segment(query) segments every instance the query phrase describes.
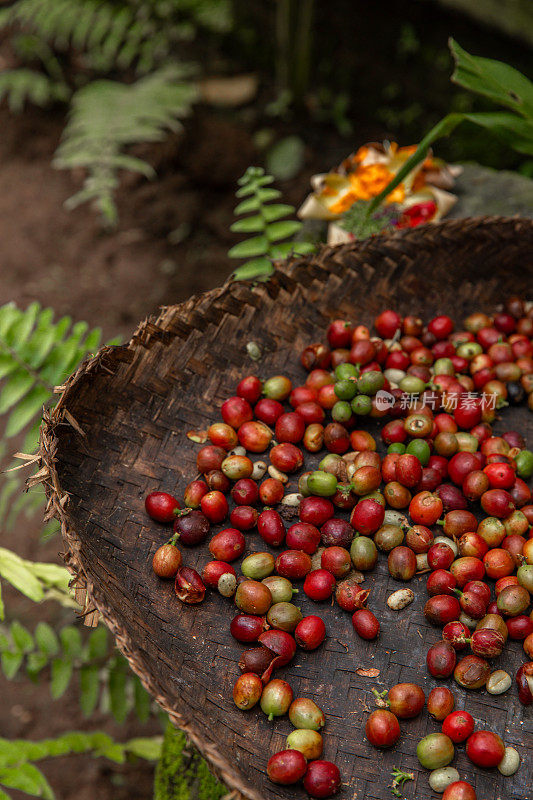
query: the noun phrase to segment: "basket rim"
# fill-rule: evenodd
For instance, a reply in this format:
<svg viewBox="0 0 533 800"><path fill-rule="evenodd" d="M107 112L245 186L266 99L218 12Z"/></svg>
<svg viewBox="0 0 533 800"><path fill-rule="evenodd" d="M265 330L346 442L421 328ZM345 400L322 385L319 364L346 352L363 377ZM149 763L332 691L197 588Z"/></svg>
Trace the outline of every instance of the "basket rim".
<svg viewBox="0 0 533 800"><path fill-rule="evenodd" d="M245 281L234 281L230 276L222 286L194 296L178 304L161 307L159 315L151 314L139 323L128 342L122 345L101 347L95 355L83 361L62 386L55 388L60 398L54 408L44 410L40 433L38 455L38 471L28 479L28 485L43 484L47 499L45 520L55 517L60 523L62 536L68 551L60 554L73 577L71 584L76 588L76 598L84 608L82 615L88 625L95 626L101 616L115 638L117 646L141 681L144 687L167 714L175 726L182 729L207 762L213 772L230 790L223 800L264 800L263 796L250 785L235 766L230 764L214 742L208 741L198 733L193 723L186 720L176 707L172 707L149 671L145 669L129 635L106 602L104 591L93 583L82 563L80 541L69 520L68 508L69 494L61 487L57 466L60 430L70 425L83 437L84 432L68 409L69 400L74 396L81 381L103 371L112 377L119 366L133 361L137 354L159 341L166 347L175 339L176 332L165 329L165 325L180 312L190 312L202 302L209 307L241 287L249 298L255 296L256 304L275 297L281 289L296 291L307 272L313 280L322 273L329 275L330 271L322 265L331 255L355 252L360 256L375 249L377 240L395 250L395 245L407 240L412 243L430 241L437 246L455 236L464 236L492 228L497 236L499 226L515 226L517 235L527 233L533 236L533 218L515 216L482 216L453 219L385 233L367 239L334 246L322 245L310 256L297 256L275 263L276 270L267 281L253 285Z"/></svg>

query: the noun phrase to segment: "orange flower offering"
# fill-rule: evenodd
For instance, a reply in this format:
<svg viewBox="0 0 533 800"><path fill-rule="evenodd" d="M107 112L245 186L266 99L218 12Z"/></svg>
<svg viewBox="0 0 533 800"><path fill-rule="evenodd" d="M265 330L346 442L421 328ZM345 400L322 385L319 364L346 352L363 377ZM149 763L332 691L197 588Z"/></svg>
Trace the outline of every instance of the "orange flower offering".
<svg viewBox="0 0 533 800"><path fill-rule="evenodd" d="M298 213L301 218L323 219L332 222L327 238L330 243L351 240L354 236L335 223L358 201L368 201L380 194L400 169L416 150L416 145L399 147L395 142L365 144L346 159L335 169L327 174L315 175L311 180L313 192L305 200ZM461 172L461 167L451 167L430 154L420 165L408 174L407 178L394 189L385 200L385 204L395 204L399 211L398 227L413 227L424 222L436 221L445 215L452 207L458 198L449 191L453 186L455 177Z"/></svg>

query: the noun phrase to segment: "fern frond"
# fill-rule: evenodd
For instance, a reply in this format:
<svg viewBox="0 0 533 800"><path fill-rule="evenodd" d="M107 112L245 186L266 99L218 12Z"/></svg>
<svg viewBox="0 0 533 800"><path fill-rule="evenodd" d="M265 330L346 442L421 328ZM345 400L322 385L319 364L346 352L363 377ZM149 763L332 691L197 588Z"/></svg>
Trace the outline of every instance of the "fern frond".
<svg viewBox="0 0 533 800"><path fill-rule="evenodd" d="M91 753L94 757L104 757L116 763L123 763L129 755L156 762L160 756L162 748L162 736L135 738L123 743L117 742L108 735L98 731L89 733L73 731L55 738L36 741L0 739L0 785L8 789L16 789L32 796L37 796L47 800L54 800L55 795L44 775L33 763L48 758L75 754ZM0 789L0 798L10 798L7 794Z"/></svg>
<svg viewBox="0 0 533 800"><path fill-rule="evenodd" d="M231 227L233 232L258 234L237 244L231 248L228 254L231 258L247 258L248 260L233 273L234 279L265 279L274 271L273 260L285 258L292 254L305 254L313 251L316 247L311 242L296 241L294 237L300 232L302 225L298 220L284 219L296 211L291 205L273 202L281 197L280 191L269 186L275 180L261 168L250 166L238 182L240 187L235 195L239 198L244 198L235 209L235 215L252 214L235 222Z"/></svg>
<svg viewBox="0 0 533 800"><path fill-rule="evenodd" d="M149 72L172 56L173 46L182 39L191 38L197 25L220 33L227 32L231 26L231 5L229 0L178 0L172 3L145 3L116 3L97 0L19 0L13 6L0 12L0 27L17 24L39 36L60 52L72 48L83 55L84 67L102 72L133 67L140 75Z"/></svg>
<svg viewBox="0 0 533 800"><path fill-rule="evenodd" d="M30 102L38 106L44 107L55 101L67 101L70 94L68 87L52 79L43 73L27 68L0 71L0 101L6 97L10 108L14 112L21 112L26 102Z"/></svg>
<svg viewBox="0 0 533 800"><path fill-rule="evenodd" d="M135 142L151 142L163 139L167 131L181 129L179 119L187 115L196 96L196 88L185 79L189 72L184 68L169 66L128 85L112 81L96 81L77 91L73 96L69 121L54 160L55 167L64 169L85 168L88 173L83 189L67 201L70 208L88 201L94 203L110 224L115 223L116 215L113 193L118 183L117 173L121 169L129 169L150 177L154 174L150 165L142 160L125 155L122 150Z"/></svg>
<svg viewBox="0 0 533 800"><path fill-rule="evenodd" d="M23 558L7 548L0 547L0 577L34 602L40 602L48 598L51 591L55 599L59 599L64 606L78 608L69 590L69 585L71 578L70 574L66 568L53 563L31 561Z"/></svg>
<svg viewBox="0 0 533 800"><path fill-rule="evenodd" d="M95 352L99 346L101 335L100 329L89 330L86 322L73 323L69 317L65 317L54 323L52 309L42 309L38 303L32 303L24 312L12 302L0 307L0 415L7 415L4 437L9 438L27 429L39 417L43 406L51 398L55 386L61 384L88 352ZM24 444L30 449L31 440ZM34 426L33 438L37 432Z"/></svg>
<svg viewBox="0 0 533 800"><path fill-rule="evenodd" d="M66 378L87 355L95 353L100 345L101 329L90 330L86 322L73 323L69 316L54 321L54 314L51 308L42 309L38 303L33 303L25 310L19 309L13 302L0 306L0 414L6 417L2 442L0 444L0 458L5 457L8 451L6 440L24 432L24 439L21 450L26 453L33 453L37 445L43 406L49 403L53 395L54 386L63 383ZM24 478L20 471L5 471L0 478L0 524L6 529L12 529L21 513L29 518L44 506L44 492L41 486L34 486L26 493L22 493ZM51 535L57 528L57 524L52 522L46 526L45 535ZM20 466L18 462L7 467Z"/></svg>
<svg viewBox="0 0 533 800"><path fill-rule="evenodd" d="M83 639L79 628L69 624L57 632L45 622L39 622L32 633L16 620L10 626L0 631L0 663L5 677L11 681L23 669L35 683L46 673L52 698L59 699L66 691L74 679L78 677L80 706L85 715L90 716L98 707L102 712L110 711L117 722L122 723L133 709L140 721L145 722L151 714L151 700L137 677L130 670L127 661L110 642L107 630L102 624Z"/></svg>

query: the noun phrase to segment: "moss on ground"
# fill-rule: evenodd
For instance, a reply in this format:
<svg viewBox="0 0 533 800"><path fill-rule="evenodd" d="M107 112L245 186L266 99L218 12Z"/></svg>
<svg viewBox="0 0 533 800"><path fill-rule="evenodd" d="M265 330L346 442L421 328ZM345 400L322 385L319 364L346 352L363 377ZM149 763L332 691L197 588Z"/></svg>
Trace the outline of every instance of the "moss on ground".
<svg viewBox="0 0 533 800"><path fill-rule="evenodd" d="M206 763L199 754L190 744L183 733L177 729L169 722L165 733L161 758L156 769L154 787L154 800L217 800L227 793L226 787L215 778L209 770Z"/></svg>

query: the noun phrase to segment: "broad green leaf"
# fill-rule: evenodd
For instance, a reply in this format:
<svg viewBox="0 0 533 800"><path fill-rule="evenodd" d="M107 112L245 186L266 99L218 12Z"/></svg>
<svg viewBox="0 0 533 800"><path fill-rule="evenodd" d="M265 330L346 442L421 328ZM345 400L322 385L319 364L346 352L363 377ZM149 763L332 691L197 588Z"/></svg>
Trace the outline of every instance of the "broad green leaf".
<svg viewBox="0 0 533 800"><path fill-rule="evenodd" d="M77 322L72 328L71 335L52 350L41 368L41 376L46 383L54 386L63 383L69 374L69 367L80 343L88 328L87 322Z"/></svg>
<svg viewBox="0 0 533 800"><path fill-rule="evenodd" d="M28 568L20 557L8 550L0 547L0 576L13 585L16 589L35 602L39 602L43 599L44 593L40 582Z"/></svg>
<svg viewBox="0 0 533 800"><path fill-rule="evenodd" d="M10 633L16 648L18 652L25 653L30 652L34 647L34 641L32 636L30 633L19 621L15 620L10 627Z"/></svg>
<svg viewBox="0 0 533 800"><path fill-rule="evenodd" d="M36 384L16 406L9 416L5 431L5 436L9 438L16 435L37 415L42 416L42 407L50 397L51 393L44 387Z"/></svg>
<svg viewBox="0 0 533 800"><path fill-rule="evenodd" d="M238 197L242 197L247 196L257 191L260 187L267 186L272 183L274 179L272 176L264 175L263 177L257 178L242 186L237 190L236 195Z"/></svg>
<svg viewBox="0 0 533 800"><path fill-rule="evenodd" d="M100 690L100 686L99 671L97 666L87 665L80 668L80 705L85 716L90 716L96 707L98 701Z"/></svg>
<svg viewBox="0 0 533 800"><path fill-rule="evenodd" d="M14 372L10 376L0 392L0 415L4 414L24 397L34 383L34 378L27 372L23 369L19 368Z"/></svg>
<svg viewBox="0 0 533 800"><path fill-rule="evenodd" d="M111 742L106 748L101 750L99 754L103 756L116 763L125 763L125 756L124 747L117 743Z"/></svg>
<svg viewBox="0 0 533 800"><path fill-rule="evenodd" d="M83 649L82 638L79 629L71 625L67 625L60 630L59 634L62 650L66 657L72 659L81 657Z"/></svg>
<svg viewBox="0 0 533 800"><path fill-rule="evenodd" d="M502 140L515 150L530 156L533 155L533 117L529 121L510 113L502 112L482 112L478 113L468 113L464 114L464 119L487 129L496 136Z"/></svg>
<svg viewBox="0 0 533 800"><path fill-rule="evenodd" d="M10 499L13 495L21 489L21 484L17 476L12 474L13 475L5 475L4 484L0 492L0 519L3 519L7 511ZM2 574L0 568L0 575Z"/></svg>
<svg viewBox="0 0 533 800"><path fill-rule="evenodd" d="M268 239L264 236L256 236L239 243L229 250L228 255L233 258L247 258L255 256L263 255L267 253L269 244Z"/></svg>
<svg viewBox="0 0 533 800"><path fill-rule="evenodd" d="M73 664L70 659L60 658L56 658L52 660L51 669L51 676L50 691L53 699L57 699L62 696L68 687L73 674Z"/></svg>
<svg viewBox="0 0 533 800"><path fill-rule="evenodd" d="M243 176L240 177L237 182L239 186L243 186L260 182L271 183L272 179L270 176L266 175L264 169L260 167L249 166Z"/></svg>
<svg viewBox="0 0 533 800"><path fill-rule="evenodd" d="M92 631L89 637L87 648L89 658L93 660L98 659L102 659L106 657L108 652L108 642L107 629L102 625Z"/></svg>
<svg viewBox="0 0 533 800"><path fill-rule="evenodd" d="M283 221L275 222L270 225L269 226L266 233L269 240L272 241L277 241L291 237L301 229L302 223L295 220L285 220Z"/></svg>
<svg viewBox="0 0 533 800"><path fill-rule="evenodd" d="M7 651L2 651L1 656L1 663L3 672L6 678L10 680L16 675L23 661L23 654Z"/></svg>
<svg viewBox="0 0 533 800"><path fill-rule="evenodd" d="M255 215L237 221L230 226L230 230L234 232L246 233L263 231L266 226L266 222L261 215Z"/></svg>
<svg viewBox="0 0 533 800"><path fill-rule="evenodd" d="M0 582L0 621L4 621L5 617L5 606L4 602L2 598L2 587Z"/></svg>
<svg viewBox="0 0 533 800"><path fill-rule="evenodd" d="M129 707L126 691L127 678L124 665L120 661L112 666L109 673L108 684L111 712L117 722L121 723L125 720L128 713Z"/></svg>
<svg viewBox="0 0 533 800"><path fill-rule="evenodd" d="M484 96L498 104L506 106L527 117L533 117L533 84L522 73L505 63L491 59L473 56L460 47L452 38L449 43L451 51L456 63L455 71L452 76L452 81L474 92Z"/></svg>
<svg viewBox="0 0 533 800"><path fill-rule="evenodd" d="M37 646L41 652L48 656L56 655L59 649L59 642L56 634L52 627L48 624L46 622L40 621L35 628L34 635L35 641Z"/></svg>

